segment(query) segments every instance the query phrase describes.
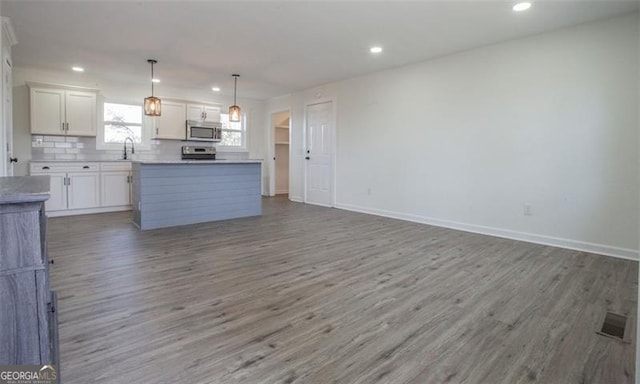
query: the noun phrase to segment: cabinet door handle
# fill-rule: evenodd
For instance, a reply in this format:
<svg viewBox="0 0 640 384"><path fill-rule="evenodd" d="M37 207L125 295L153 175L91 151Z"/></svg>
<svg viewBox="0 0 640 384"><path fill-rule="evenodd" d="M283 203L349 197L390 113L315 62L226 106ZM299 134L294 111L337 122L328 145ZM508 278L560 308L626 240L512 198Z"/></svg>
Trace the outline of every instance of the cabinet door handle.
<svg viewBox="0 0 640 384"><path fill-rule="evenodd" d="M61 130L64 131L65 129L65 124L63 121L61 124Z"/></svg>
<svg viewBox="0 0 640 384"><path fill-rule="evenodd" d="M67 181L69 186L71 185L71 181L70 177L67 177Z"/></svg>
<svg viewBox="0 0 640 384"><path fill-rule="evenodd" d="M66 131L70 130L69 129L69 124L67 121L66 126Z"/></svg>
<svg viewBox="0 0 640 384"><path fill-rule="evenodd" d="M44 170L48 170L51 168L48 166L43 166L42 169Z"/></svg>
<svg viewBox="0 0 640 384"><path fill-rule="evenodd" d="M89 166L85 166L87 165L83 166L83 169L88 169L91 167Z"/></svg>

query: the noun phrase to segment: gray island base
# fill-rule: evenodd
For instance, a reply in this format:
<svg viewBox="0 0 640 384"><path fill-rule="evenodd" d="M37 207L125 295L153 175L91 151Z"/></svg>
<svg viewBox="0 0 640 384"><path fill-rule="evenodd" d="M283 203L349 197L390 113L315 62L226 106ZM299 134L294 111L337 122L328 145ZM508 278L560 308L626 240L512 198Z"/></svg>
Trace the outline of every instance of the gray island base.
<svg viewBox="0 0 640 384"><path fill-rule="evenodd" d="M225 160L203 161L133 161L132 166L133 177L132 190L133 222L142 230L152 229L262 215L261 191L261 161L255 160L223 161Z"/></svg>

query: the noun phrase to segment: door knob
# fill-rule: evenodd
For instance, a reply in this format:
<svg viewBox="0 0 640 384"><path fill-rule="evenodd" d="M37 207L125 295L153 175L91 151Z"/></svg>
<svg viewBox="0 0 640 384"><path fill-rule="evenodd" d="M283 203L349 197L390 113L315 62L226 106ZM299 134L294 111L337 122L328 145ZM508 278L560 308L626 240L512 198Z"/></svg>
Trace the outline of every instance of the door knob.
<svg viewBox="0 0 640 384"><path fill-rule="evenodd" d="M11 157L9 159L11 164L12 163L16 163L18 162L18 158L16 157Z"/></svg>

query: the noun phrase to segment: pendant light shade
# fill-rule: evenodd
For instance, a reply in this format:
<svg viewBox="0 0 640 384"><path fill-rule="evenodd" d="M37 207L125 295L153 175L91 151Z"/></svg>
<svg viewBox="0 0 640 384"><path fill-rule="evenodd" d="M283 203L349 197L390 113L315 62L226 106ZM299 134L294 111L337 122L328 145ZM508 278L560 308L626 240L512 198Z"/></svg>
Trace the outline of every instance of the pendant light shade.
<svg viewBox="0 0 640 384"><path fill-rule="evenodd" d="M240 122L241 118L241 108L236 104L237 88L237 80L240 75L238 74L233 74L234 80L234 103L233 105L229 107L229 121L232 122Z"/></svg>
<svg viewBox="0 0 640 384"><path fill-rule="evenodd" d="M155 60L151 59L147 60L151 66L151 96L144 99L144 107L145 115L150 116L161 116L161 100L154 96L154 85L153 78L154 80L153 69L153 65L158 62Z"/></svg>

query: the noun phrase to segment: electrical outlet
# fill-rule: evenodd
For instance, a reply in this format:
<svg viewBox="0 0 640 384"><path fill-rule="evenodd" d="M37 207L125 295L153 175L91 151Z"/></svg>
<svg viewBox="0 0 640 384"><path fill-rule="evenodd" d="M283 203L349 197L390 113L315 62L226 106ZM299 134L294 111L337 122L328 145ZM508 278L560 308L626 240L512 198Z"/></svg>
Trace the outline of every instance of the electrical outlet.
<svg viewBox="0 0 640 384"><path fill-rule="evenodd" d="M532 216L532 204L530 203L525 203L524 206L524 215L527 216Z"/></svg>

